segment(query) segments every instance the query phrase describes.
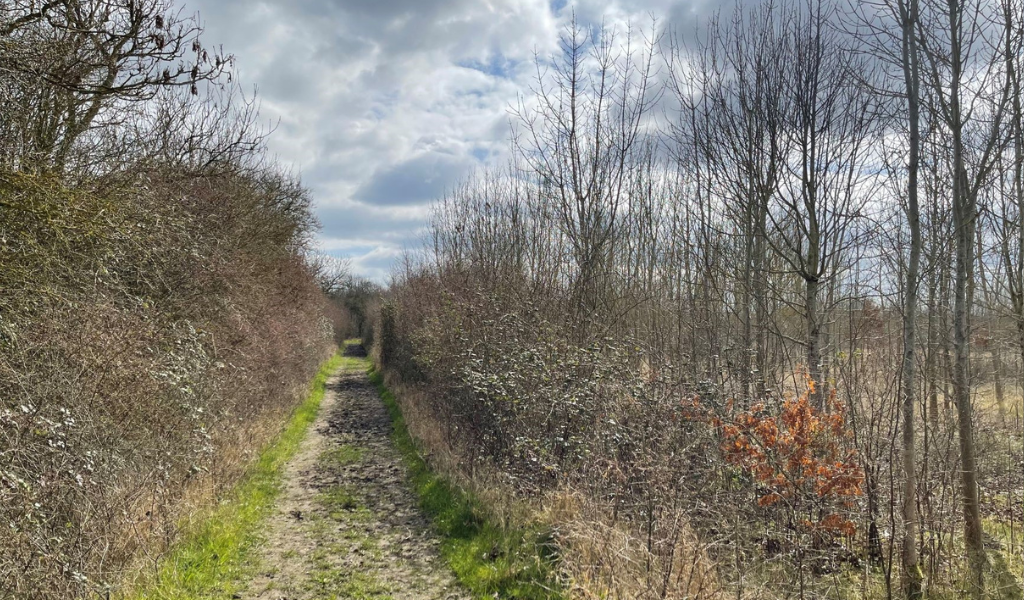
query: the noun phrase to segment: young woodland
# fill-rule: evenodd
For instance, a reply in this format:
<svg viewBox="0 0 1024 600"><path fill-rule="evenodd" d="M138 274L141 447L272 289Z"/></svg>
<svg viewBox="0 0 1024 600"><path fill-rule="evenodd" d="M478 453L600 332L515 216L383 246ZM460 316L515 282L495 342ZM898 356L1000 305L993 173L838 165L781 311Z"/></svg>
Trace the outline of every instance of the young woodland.
<svg viewBox="0 0 1024 600"><path fill-rule="evenodd" d="M434 458L505 506L531 506L533 517L547 524L571 591L594 598L1021 598L1024 546L1022 423L1024 372L1024 7L1018 0L873 0L865 2L785 1L742 4L686 31L663 26L617 32L574 22L562 33L560 54L538 58L536 82L512 110L511 158L506 167L479 173L437 203L423 253L408 256L378 308L375 350L393 385L401 387L406 421Z"/></svg>

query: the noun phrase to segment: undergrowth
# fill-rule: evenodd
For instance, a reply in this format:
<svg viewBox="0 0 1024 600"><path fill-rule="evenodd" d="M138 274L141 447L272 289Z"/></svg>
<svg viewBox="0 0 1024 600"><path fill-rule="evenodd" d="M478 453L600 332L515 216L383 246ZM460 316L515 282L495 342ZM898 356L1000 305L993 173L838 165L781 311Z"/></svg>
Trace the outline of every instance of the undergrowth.
<svg viewBox="0 0 1024 600"><path fill-rule="evenodd" d="M226 599L236 597L253 568L253 551L260 540L260 525L272 508L281 488L282 469L295 453L309 426L315 419L324 394L327 378L340 367L351 369L360 366L356 360L337 354L322 365L312 383L309 395L295 411L280 436L262 452L245 477L228 499L184 525L180 540L160 563L155 572L133 585L123 597L131 600Z"/></svg>
<svg viewBox="0 0 1024 600"><path fill-rule="evenodd" d="M410 471L410 477L423 509L432 520L442 540L441 552L461 583L477 597L532 600L565 598L565 594L557 578L549 534L537 527L502 528L490 521L479 501L470 494L432 471L417 451L416 445L409 433L396 398L386 387L379 371L370 369L370 378L385 404L393 424L393 439Z"/></svg>

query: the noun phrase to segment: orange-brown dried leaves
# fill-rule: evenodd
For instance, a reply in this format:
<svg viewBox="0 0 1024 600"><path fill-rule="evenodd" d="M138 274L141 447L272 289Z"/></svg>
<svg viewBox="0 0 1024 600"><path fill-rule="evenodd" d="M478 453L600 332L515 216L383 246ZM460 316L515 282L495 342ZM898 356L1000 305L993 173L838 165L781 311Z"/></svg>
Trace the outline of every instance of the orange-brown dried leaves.
<svg viewBox="0 0 1024 600"><path fill-rule="evenodd" d="M823 510L834 504L849 506L853 497L860 496L864 473L857 463L855 451L845 449L848 437L843 408L832 389L828 400L831 412L820 411L811 406L809 399L814 389L813 381L808 380L807 389L798 399L785 399L778 414L773 416L760 402L732 417L730 423L716 417L710 419L722 436L722 450L726 460L750 474L765 492L758 498L758 506L772 506L786 499L791 506L809 507L808 501ZM807 522L812 528L831 533L853 535L855 528L852 522L838 514L829 512L817 522Z"/></svg>

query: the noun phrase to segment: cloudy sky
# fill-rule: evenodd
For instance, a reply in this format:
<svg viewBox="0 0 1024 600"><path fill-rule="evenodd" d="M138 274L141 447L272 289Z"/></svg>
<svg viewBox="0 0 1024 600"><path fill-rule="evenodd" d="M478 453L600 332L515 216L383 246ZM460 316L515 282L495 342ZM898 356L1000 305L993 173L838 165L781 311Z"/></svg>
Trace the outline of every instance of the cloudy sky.
<svg viewBox="0 0 1024 600"><path fill-rule="evenodd" d="M279 123L270 147L283 163L293 166L313 192L322 226L320 247L332 255L350 258L356 273L383 282L403 249L418 247L431 202L461 178L506 156L511 106L528 88L534 72L534 51L545 57L557 48L558 35L574 11L581 23L650 25L652 15L676 28L691 29L699 15L713 9L718 0L553 0L184 0L187 12L197 11L206 28L204 42L236 55L238 76L245 85L258 85L264 118Z"/></svg>

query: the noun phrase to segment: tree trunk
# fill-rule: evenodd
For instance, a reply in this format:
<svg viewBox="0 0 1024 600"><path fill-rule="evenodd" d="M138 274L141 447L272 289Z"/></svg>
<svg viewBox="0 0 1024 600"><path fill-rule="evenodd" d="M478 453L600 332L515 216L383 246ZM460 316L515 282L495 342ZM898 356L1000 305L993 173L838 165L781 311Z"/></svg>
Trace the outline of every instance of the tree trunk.
<svg viewBox="0 0 1024 600"><path fill-rule="evenodd" d="M958 420L958 432L961 460L961 486L963 510L965 521L965 541L970 572L968 586L971 599L982 600L984 593L984 570L986 559L982 537L977 476L976 450L973 433L973 420L970 387L970 314L973 294L971 293L974 259L975 201L967 192L961 131L954 128L954 206L953 211L956 246L954 304L954 399Z"/></svg>
<svg viewBox="0 0 1024 600"><path fill-rule="evenodd" d="M902 21L902 55L908 111L909 141L907 205L906 215L911 234L909 262L904 285L905 300L903 322L903 358L901 387L902 392L904 496L903 503L904 534L902 551L903 587L906 597L911 600L916 600L922 597L922 575L919 564L917 540L920 525L917 504L915 413L916 395L916 323L918 303L920 260L922 246L918 192L918 177L920 160L919 105L918 100L919 78L916 41L917 0L910 0L909 4L900 2Z"/></svg>
<svg viewBox="0 0 1024 600"><path fill-rule="evenodd" d="M928 298L928 314L927 325L928 329L927 352L925 366L928 391L928 421L933 432L937 430L939 419L938 384L936 372L937 352L937 325L936 312L938 308L936 304L936 293L934 275L930 279Z"/></svg>
<svg viewBox="0 0 1024 600"><path fill-rule="evenodd" d="M755 247L754 286L753 295L755 304L756 330L756 342L755 363L757 371L756 380L758 396L763 396L766 392L769 374L768 355L768 321L769 316L767 299L766 258L766 244L764 238L766 208L763 203L758 209L758 228L755 240Z"/></svg>
<svg viewBox="0 0 1024 600"><path fill-rule="evenodd" d="M817 278L806 278L806 290L805 302L807 333L807 352L806 357L809 376L815 390L810 394L811 403L819 410L823 408L823 393L821 377L821 327L818 312L818 296L820 284Z"/></svg>
<svg viewBox="0 0 1024 600"><path fill-rule="evenodd" d="M997 342L993 339L991 348L993 375L996 399L1000 421L1005 423L1006 419L1006 410L1003 380L1003 372L1004 368L1001 354L1001 350Z"/></svg>
<svg viewBox="0 0 1024 600"><path fill-rule="evenodd" d="M757 354L754 348L752 304L754 300L753 287L755 252L754 206L757 201L753 199L753 193L748 191L745 210L744 235L744 255L741 286L742 294L742 306L741 311L743 322L743 331L742 350L740 358L742 371L741 378L745 402L749 402L754 395L752 373L755 369L752 364L752 358Z"/></svg>

